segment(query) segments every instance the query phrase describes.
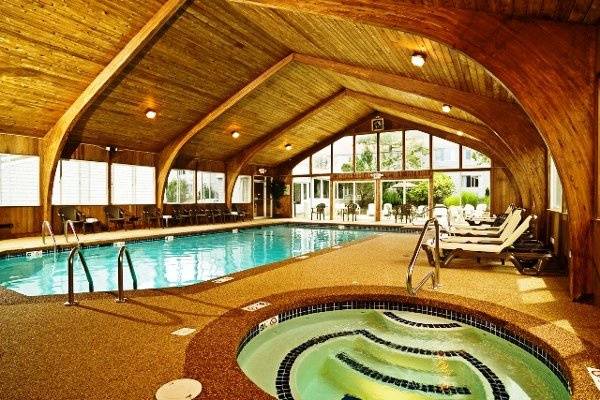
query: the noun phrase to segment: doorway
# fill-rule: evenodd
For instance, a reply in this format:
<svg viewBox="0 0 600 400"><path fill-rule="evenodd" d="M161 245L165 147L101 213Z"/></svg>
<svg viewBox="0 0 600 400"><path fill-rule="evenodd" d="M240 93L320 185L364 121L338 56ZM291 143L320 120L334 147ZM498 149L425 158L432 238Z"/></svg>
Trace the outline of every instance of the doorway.
<svg viewBox="0 0 600 400"><path fill-rule="evenodd" d="M256 218L267 218L267 188L266 181L264 177L254 178L253 188L254 200L253 198L254 216Z"/></svg>

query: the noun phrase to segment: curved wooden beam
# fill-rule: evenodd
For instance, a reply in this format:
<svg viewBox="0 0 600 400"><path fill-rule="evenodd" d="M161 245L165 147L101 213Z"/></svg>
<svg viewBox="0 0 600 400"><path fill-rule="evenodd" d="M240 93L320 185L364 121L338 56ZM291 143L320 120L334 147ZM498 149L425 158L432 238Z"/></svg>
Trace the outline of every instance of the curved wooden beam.
<svg viewBox="0 0 600 400"><path fill-rule="evenodd" d="M294 61L325 70L359 79L393 89L411 93L424 97L453 105L474 116L479 119L492 130L491 134L497 137L494 141L502 144L520 161L515 172L521 170L523 175L528 177L527 182L536 182L536 185L527 185L528 194L524 198L525 202L524 206L531 209L539 215L545 211L547 207L546 147L537 130L519 105L448 87L399 75L301 54L294 54Z"/></svg>
<svg viewBox="0 0 600 400"><path fill-rule="evenodd" d="M229 207L231 204L234 186L240 172L250 159L269 144L276 140L286 133L302 124L307 120L319 113L323 109L347 96L347 90L343 90L321 101L317 104L285 124L283 127L278 128L274 131L265 135L254 142L241 151L234 157L230 159L226 162L226 203Z"/></svg>
<svg viewBox="0 0 600 400"><path fill-rule="evenodd" d="M130 62L151 40L179 9L185 4L188 0L168 0L158 11L94 79L70 106L40 142L39 152L40 156L40 188L42 215L43 220L51 220L51 204L53 184L56 167L69 134L71 130L86 110Z"/></svg>
<svg viewBox="0 0 600 400"><path fill-rule="evenodd" d="M270 67L234 94L180 135L172 142L162 150L158 157L156 166L157 170L157 206L162 208L164 190L170 169L177 156L184 145L203 129L257 88L292 62L293 58L293 54L291 54Z"/></svg>
<svg viewBox="0 0 600 400"><path fill-rule="evenodd" d="M569 210L569 236L571 247L570 289L572 297L576 299L592 292L591 275L591 234L594 199L595 144L596 140L594 115L596 98L594 72L597 27L532 20L511 19L487 13L461 9L452 9L386 0L373 1L361 0L228 0L234 2L320 15L404 31L430 38L462 52L482 65L502 82L520 103L546 142L556 162Z"/></svg>

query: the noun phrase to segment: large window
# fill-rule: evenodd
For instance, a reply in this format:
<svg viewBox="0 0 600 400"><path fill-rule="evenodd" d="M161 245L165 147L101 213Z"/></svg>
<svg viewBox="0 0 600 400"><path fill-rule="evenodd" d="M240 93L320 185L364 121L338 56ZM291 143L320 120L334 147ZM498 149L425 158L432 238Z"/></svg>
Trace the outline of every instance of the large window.
<svg viewBox="0 0 600 400"><path fill-rule="evenodd" d="M294 175L308 175L310 172L310 157L307 157L307 158L303 160L299 163L293 168L292 173Z"/></svg>
<svg viewBox="0 0 600 400"><path fill-rule="evenodd" d="M353 136L346 136L334 142L333 147L333 173L349 172L353 172Z"/></svg>
<svg viewBox="0 0 600 400"><path fill-rule="evenodd" d="M155 193L155 167L120 164L111 164L112 174L111 178L112 182L112 204L120 205L121 204L154 204L156 200Z"/></svg>
<svg viewBox="0 0 600 400"><path fill-rule="evenodd" d="M405 132L406 148L406 152L405 156L406 160L406 170L418 170L429 169L429 134L415 130L409 130Z"/></svg>
<svg viewBox="0 0 600 400"><path fill-rule="evenodd" d="M459 169L459 148L459 144L436 137L432 137L433 151L433 169Z"/></svg>
<svg viewBox="0 0 600 400"><path fill-rule="evenodd" d="M327 173L331 173L331 146L328 146L323 149L317 152L312 155L312 173L314 174Z"/></svg>
<svg viewBox="0 0 600 400"><path fill-rule="evenodd" d="M194 175L195 171L191 170L176 169L172 169L169 174L164 199L166 203L194 203L195 201Z"/></svg>
<svg viewBox="0 0 600 400"><path fill-rule="evenodd" d="M108 204L108 164L104 162L99 162L76 160L61 160L58 164L54 180L52 203L56 205L104 205Z"/></svg>
<svg viewBox="0 0 600 400"><path fill-rule="evenodd" d="M397 132L382 132L380 135L380 167L381 171L385 171L402 170L403 166L402 164L403 148L403 131Z"/></svg>
<svg viewBox="0 0 600 400"><path fill-rule="evenodd" d="M237 179L234 187L232 199L232 203L250 203L252 194L251 193L251 182L252 180L250 176L244 175L240 175Z"/></svg>
<svg viewBox="0 0 600 400"><path fill-rule="evenodd" d="M0 154L0 206L39 206L39 157L33 156L28 156L4 154Z"/></svg>
<svg viewBox="0 0 600 400"><path fill-rule="evenodd" d="M557 170L556 165L552 157L549 157L550 161L549 176L549 195L550 209L558 211L563 211L563 190L561 181Z"/></svg>
<svg viewBox="0 0 600 400"><path fill-rule="evenodd" d="M355 166L356 172L369 172L377 170L377 134L366 134L362 135L356 136L356 143Z"/></svg>
<svg viewBox="0 0 600 400"><path fill-rule="evenodd" d="M224 203L225 181L225 177L224 173L197 171L197 203Z"/></svg>
<svg viewBox="0 0 600 400"><path fill-rule="evenodd" d="M463 161L462 159L463 164L463 168L487 168L491 166L491 160L485 155L477 151L467 147L463 147Z"/></svg>

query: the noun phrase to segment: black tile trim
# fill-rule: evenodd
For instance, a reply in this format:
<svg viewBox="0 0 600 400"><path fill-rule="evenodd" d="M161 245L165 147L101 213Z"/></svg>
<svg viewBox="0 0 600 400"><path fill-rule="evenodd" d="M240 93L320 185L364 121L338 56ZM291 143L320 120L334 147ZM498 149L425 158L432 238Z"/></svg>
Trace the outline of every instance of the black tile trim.
<svg viewBox="0 0 600 400"><path fill-rule="evenodd" d="M453 328L459 328L462 326L457 323L424 323L412 321L402 318L392 312L386 311L382 313L387 317L399 323L415 327L422 328L432 329Z"/></svg>
<svg viewBox="0 0 600 400"><path fill-rule="evenodd" d="M336 358L354 370L372 379L385 383L410 390L421 391L427 393L433 393L449 395L454 395L458 394L463 395L467 395L471 394L471 390L467 386L457 387L451 385L445 386L421 383L398 378L383 374L359 362L343 352L336 354Z"/></svg>
<svg viewBox="0 0 600 400"><path fill-rule="evenodd" d="M296 359L305 351L314 346L330 340L345 337L360 335L376 343L398 351L427 356L446 357L461 357L475 367L485 378L489 384L494 396L494 400L505 400L510 398L504 385L497 375L488 367L469 353L463 350L453 351L435 351L400 345L380 338L368 330L360 329L352 331L342 331L313 338L291 350L284 358L279 367L275 384L279 400L294 400L290 386L291 370ZM470 394L470 390L466 388L455 388L456 391L447 392L440 386L427 385L391 377L392 381L384 379L384 375L365 366L359 369L349 365L354 369L369 376L374 379L378 380L411 390L418 390L433 393L440 393L448 395L459 394Z"/></svg>
<svg viewBox="0 0 600 400"><path fill-rule="evenodd" d="M432 306L391 301L361 301L353 300L314 305L288 310L278 314L280 323L295 318L316 313L349 309L370 309L414 312L441 317L472 326L485 331L508 341L528 352L544 364L557 376L569 393L572 393L568 376L560 364L543 348L512 332L505 327L469 314ZM238 355L250 341L260 333L260 328L256 324L243 338L238 347Z"/></svg>

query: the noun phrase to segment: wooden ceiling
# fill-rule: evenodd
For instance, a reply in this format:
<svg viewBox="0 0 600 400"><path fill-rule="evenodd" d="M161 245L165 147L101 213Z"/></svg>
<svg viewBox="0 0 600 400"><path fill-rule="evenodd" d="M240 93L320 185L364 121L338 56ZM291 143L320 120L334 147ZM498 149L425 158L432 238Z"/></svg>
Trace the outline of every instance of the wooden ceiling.
<svg viewBox="0 0 600 400"><path fill-rule="evenodd" d="M547 19L566 22L570 22L590 24L596 24L600 19L600 0L485 0L397 0L395 1L416 4L429 5L435 7L453 8L474 10L503 15L518 18L534 18Z"/></svg>
<svg viewBox="0 0 600 400"><path fill-rule="evenodd" d="M217 0L205 1L190 1L150 44L88 109L70 134L69 141L115 146L143 151L158 152L250 81L291 53L299 53L387 72L507 102L514 102L512 95L485 69L462 54L442 44L408 33L308 14L280 11ZM0 29L0 55L8 62L0 68L0 133L42 137L85 87L161 5L160 1L125 0L116 3L106 0L89 3L82 0L31 4L23 0L10 0L0 3L0 14L4 19ZM440 112L441 102L298 63L292 63L280 71L197 134L181 151L185 156L224 161L343 88L391 100L424 110ZM356 99L344 98L266 146L251 161L269 165L276 164L373 112L373 107ZM595 21L596 1L572 1L572 7L544 5L539 2L513 0L508 7L499 7L500 1L477 2L456 0L453 7L472 8L518 16L526 15L581 22ZM427 53L427 64L417 69L409 61L414 50ZM455 107L451 117L481 125L475 117ZM144 115L148 108L158 110L158 118L149 121ZM282 145L289 142L294 144L294 151L282 153ZM239 130L243 135L236 141L230 137L231 130ZM522 3L526 3L529 14L523 12ZM577 19L586 7L586 17Z"/></svg>

